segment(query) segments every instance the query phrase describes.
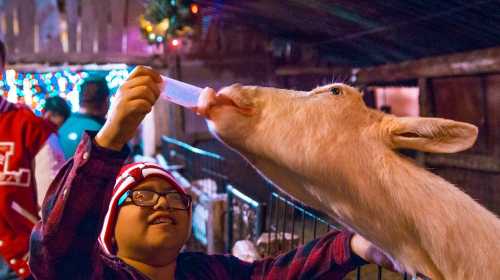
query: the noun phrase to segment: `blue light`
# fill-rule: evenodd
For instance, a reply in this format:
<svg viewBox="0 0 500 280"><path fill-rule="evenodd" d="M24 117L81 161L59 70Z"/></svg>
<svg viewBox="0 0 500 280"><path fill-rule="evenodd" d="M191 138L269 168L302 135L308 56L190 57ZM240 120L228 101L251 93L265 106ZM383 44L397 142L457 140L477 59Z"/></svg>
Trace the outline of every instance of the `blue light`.
<svg viewBox="0 0 500 280"><path fill-rule="evenodd" d="M77 85L82 83L83 79L89 76L105 76L112 94L114 94L127 78L132 68L126 65L122 65L112 69L85 70L71 71L69 68L52 72L21 72L11 69L7 69L4 73L0 73L0 96L5 94L9 101L14 102L22 100L38 114L42 108L47 97L59 95L71 102L72 111L78 111L78 90Z"/></svg>
<svg viewBox="0 0 500 280"><path fill-rule="evenodd" d="M156 39L157 43L162 43L164 39L163 36L157 36Z"/></svg>

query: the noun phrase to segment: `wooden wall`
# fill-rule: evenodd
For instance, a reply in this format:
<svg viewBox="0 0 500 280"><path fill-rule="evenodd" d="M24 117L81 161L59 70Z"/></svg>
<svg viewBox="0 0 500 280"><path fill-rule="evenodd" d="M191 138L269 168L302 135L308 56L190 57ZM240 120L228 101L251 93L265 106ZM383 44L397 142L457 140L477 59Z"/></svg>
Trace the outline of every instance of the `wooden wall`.
<svg viewBox="0 0 500 280"><path fill-rule="evenodd" d="M433 172L453 183L490 210L500 216L500 115L499 111L500 105L500 47L469 52L429 58L356 70L355 80L360 84L365 85L408 83L415 83L419 86L420 116L449 118L474 124L480 129L477 141L471 149L457 154L418 154L419 161L424 164Z"/></svg>
<svg viewBox="0 0 500 280"><path fill-rule="evenodd" d="M148 44L141 34L139 27L139 16L144 12L144 2L140 0L65 0L62 12L57 5L58 0L46 0L42 1L28 0L5 0L0 2L0 38L4 39L9 52L8 59L10 63L48 63L52 64L71 63L79 64L86 63L147 63L158 50Z"/></svg>
<svg viewBox="0 0 500 280"><path fill-rule="evenodd" d="M472 123L479 128L478 138L474 146L468 150L454 155L440 155L428 154L424 156L425 163L430 167L432 171L444 177L458 186L489 209L500 215L500 116L498 108L500 108L500 74L493 73L462 76L435 78L430 78L421 84L423 97L426 115L445 118Z"/></svg>
<svg viewBox="0 0 500 280"><path fill-rule="evenodd" d="M320 81L328 81L331 77L351 75L347 81L363 88L370 88L370 86L418 86L419 92L420 116L442 117L471 123L479 127L479 136L475 145L469 150L455 154L417 154L418 161L435 173L445 178L460 188L486 207L500 216L500 47L493 48L427 58L394 64L387 64L375 67L347 69L339 68L303 67L282 67L277 69L276 74L291 87L303 85L312 86ZM372 94L365 94L365 100L373 105Z"/></svg>

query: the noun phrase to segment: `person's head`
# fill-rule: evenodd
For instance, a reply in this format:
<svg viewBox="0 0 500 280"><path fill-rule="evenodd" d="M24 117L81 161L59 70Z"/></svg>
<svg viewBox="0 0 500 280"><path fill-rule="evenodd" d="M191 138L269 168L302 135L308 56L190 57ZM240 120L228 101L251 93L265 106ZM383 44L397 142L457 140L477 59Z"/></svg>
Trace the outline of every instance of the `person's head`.
<svg viewBox="0 0 500 280"><path fill-rule="evenodd" d="M44 118L50 121L58 127L62 125L71 114L71 109L69 105L66 100L58 96L53 96L55 97L50 97L46 99L45 106L43 112L43 118Z"/></svg>
<svg viewBox="0 0 500 280"><path fill-rule="evenodd" d="M79 95L79 99L80 111L86 114L98 117L105 117L110 105L109 99L110 93L106 80L104 78L96 77L92 77L84 80L80 87Z"/></svg>
<svg viewBox="0 0 500 280"><path fill-rule="evenodd" d="M6 49L5 45L1 39L0 41L0 73L4 71L5 66L6 62Z"/></svg>
<svg viewBox="0 0 500 280"><path fill-rule="evenodd" d="M169 173L156 164L146 163L135 163L123 167L116 181L111 200L99 239L101 245L106 253L117 256L123 259L129 259L155 266L162 266L176 259L179 252L190 236L191 228L191 198Z"/></svg>

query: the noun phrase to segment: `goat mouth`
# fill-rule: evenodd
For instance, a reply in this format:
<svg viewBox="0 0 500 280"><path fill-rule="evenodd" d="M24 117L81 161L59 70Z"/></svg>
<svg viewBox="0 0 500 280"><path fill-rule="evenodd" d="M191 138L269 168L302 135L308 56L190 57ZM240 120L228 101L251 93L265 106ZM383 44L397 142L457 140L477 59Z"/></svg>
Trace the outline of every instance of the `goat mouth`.
<svg viewBox="0 0 500 280"><path fill-rule="evenodd" d="M247 105L243 105L239 102L236 101L231 97L227 95L218 93L215 98L216 98L216 104L214 105L225 106L231 106L235 109L240 113L247 116L251 116L253 113L253 107Z"/></svg>
<svg viewBox="0 0 500 280"><path fill-rule="evenodd" d="M246 116L251 116L256 112L252 106L240 104L242 103L234 97L221 93L213 94L208 93L204 95L203 96L201 96L199 101L198 106L195 110L198 114L210 120L210 113L213 108L218 107L223 107L225 106L231 108L236 111L240 114Z"/></svg>

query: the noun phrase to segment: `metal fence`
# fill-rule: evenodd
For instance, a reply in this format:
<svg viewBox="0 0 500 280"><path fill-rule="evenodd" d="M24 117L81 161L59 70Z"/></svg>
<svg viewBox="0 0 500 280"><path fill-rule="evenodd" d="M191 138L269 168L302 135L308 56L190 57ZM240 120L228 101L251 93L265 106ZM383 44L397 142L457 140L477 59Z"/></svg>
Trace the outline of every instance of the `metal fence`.
<svg viewBox="0 0 500 280"><path fill-rule="evenodd" d="M331 230L341 228L338 224L324 215L306 207L300 203L289 198L277 192L273 192L270 197L267 220L267 230L269 234L267 238L277 240L278 244L277 250L282 252L291 250L312 240L317 238ZM379 266L377 268L377 280L383 280L384 269ZM363 279L362 274L363 267L358 267L356 271L356 279L359 280ZM402 275L402 279L406 280L409 279L407 275ZM270 245L267 250L268 254L272 254ZM287 234L290 238L286 238Z"/></svg>
<svg viewBox="0 0 500 280"><path fill-rule="evenodd" d="M249 197L231 185L228 185L226 190L227 196L227 203L226 244L225 249L226 253L230 253L233 245L235 241L244 239L248 240L257 241L264 229L265 223L265 217L266 204L258 202Z"/></svg>
<svg viewBox="0 0 500 280"><path fill-rule="evenodd" d="M212 182L204 182L205 187L213 189L206 192L224 193L228 178L224 158L218 154L206 151L192 146L188 144L170 137L163 136L162 138L163 144L163 153L169 163L177 165L183 175L191 182L208 178L214 181Z"/></svg>

